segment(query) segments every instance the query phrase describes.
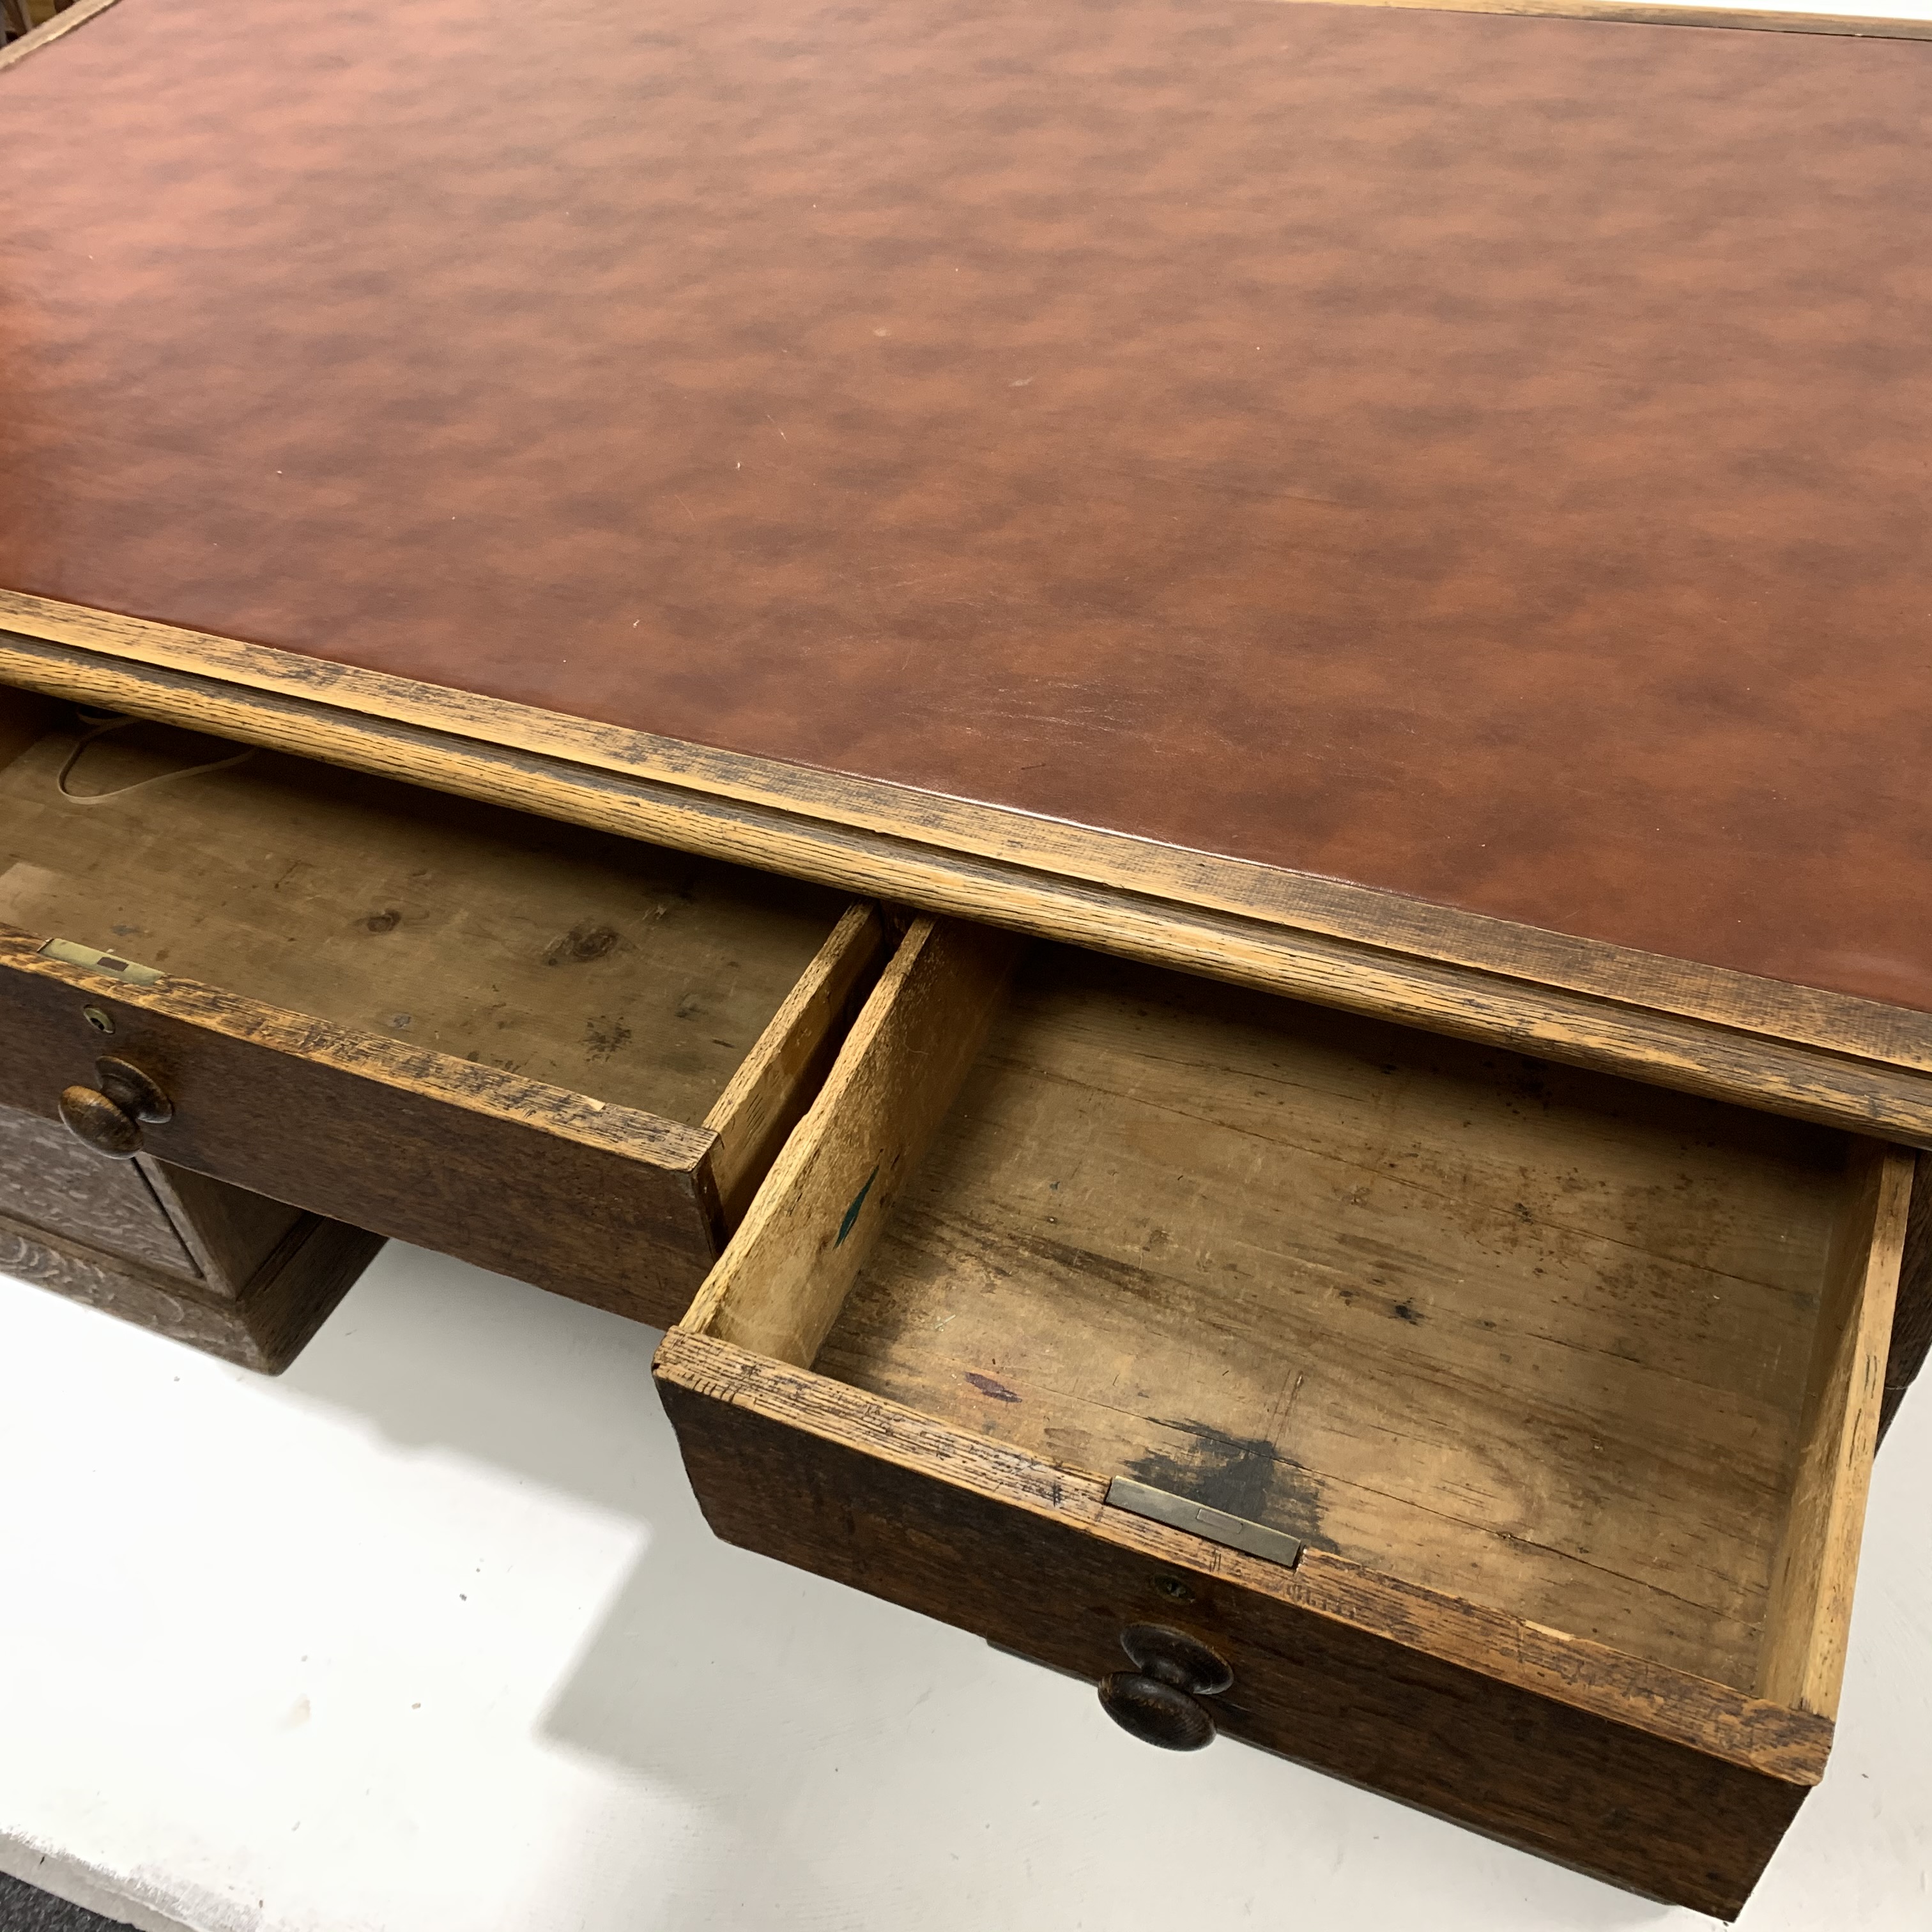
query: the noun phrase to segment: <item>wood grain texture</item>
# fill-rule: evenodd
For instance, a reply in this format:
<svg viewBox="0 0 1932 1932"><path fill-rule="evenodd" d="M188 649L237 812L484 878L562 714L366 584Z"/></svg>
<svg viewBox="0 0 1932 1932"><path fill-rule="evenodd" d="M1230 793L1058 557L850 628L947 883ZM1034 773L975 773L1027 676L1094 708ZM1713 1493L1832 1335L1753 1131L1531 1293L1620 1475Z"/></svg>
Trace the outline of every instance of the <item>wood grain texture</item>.
<svg viewBox="0 0 1932 1932"><path fill-rule="evenodd" d="M655 777L559 755L488 742L519 712L450 692L390 706L439 718L446 729L390 718L362 675L242 647L223 647L223 676L131 662L128 625L88 615L84 629L102 650L0 633L0 676L38 691L201 729L567 821L1063 940L1577 1064L1629 1072L1658 1084L1922 1144L1932 1142L1932 1031L1924 1016L1481 921L1463 922L1386 896L1336 887L1346 920L1328 902L1330 884L992 812L975 833L962 827L977 808L897 791L897 830L870 830L876 787L684 747L691 760ZM781 804L752 794L797 776L798 795ZM1473 965L1429 956L1445 938L1482 961ZM586 728L586 747L635 736ZM1098 856L1076 857L1068 844L1090 836Z"/></svg>
<svg viewBox="0 0 1932 1932"><path fill-rule="evenodd" d="M820 1371L1065 1466L1148 1481L1434 1588L1743 1687L1754 1684L1764 1611L1786 1506L1820 1294L1844 1193L1843 1137L1069 951L1036 948L930 1153L907 1185L816 1361ZM788 1261L746 1249L729 1255L706 1292L784 1278ZM784 1354L718 1322L715 1333Z"/></svg>
<svg viewBox="0 0 1932 1932"><path fill-rule="evenodd" d="M1739 1909L1827 1753L1913 1156L1904 1150L1055 948L1035 948L989 1024L993 977L935 971L952 928L914 925L760 1198L656 1364L695 1489L718 1533L1094 1678L1117 1670L1120 1629L1154 1621L1191 1630L1234 1668L1215 1721L1231 1731L1653 1895L1730 1916ZM1108 1482L1120 1474L1294 1534L1305 1548L1292 1570L1110 1507ZM893 1136L926 1158L871 1215ZM964 1042L935 1071L932 1042Z"/></svg>
<svg viewBox="0 0 1932 1932"><path fill-rule="evenodd" d="M862 904L848 909L737 1070L703 1123L718 1136L710 1162L728 1232L738 1226L784 1142L821 1087L858 1009L875 983L887 945L884 926L876 907Z"/></svg>
<svg viewBox="0 0 1932 1932"><path fill-rule="evenodd" d="M24 159L0 224L10 382L0 581L18 590L680 739L884 779L1658 954L1926 1010L1932 976L1912 913L1932 873L1913 773L1928 723L1917 666L1927 350L1912 326L1923 272L1893 213L1928 199L1918 44L1398 9L1184 0L1050 10L986 0L937 22L915 0L849 6L554 9L510 78L495 50L521 21L510 0L426 0L405 11L249 19L212 0L112 10L5 80ZM254 317L222 337L221 382L206 380L215 317Z"/></svg>
<svg viewBox="0 0 1932 1932"><path fill-rule="evenodd" d="M106 730L56 728L0 770L0 921L113 951L178 977L698 1126L788 998L844 908L824 890L284 755L257 752L220 770L238 749L232 742L136 721Z"/></svg>
<svg viewBox="0 0 1932 1932"><path fill-rule="evenodd" d="M106 1160L84 1146L59 1122L6 1107L0 1108L0 1213L14 1222L79 1242L170 1276L194 1282L202 1270L160 1200L142 1164Z"/></svg>
<svg viewBox="0 0 1932 1932"><path fill-rule="evenodd" d="M713 1135L482 1066L332 1026L182 980L141 989L42 956L38 937L0 933L0 1028L10 1049L0 1062L0 1103L33 1112L50 1108L62 1087L89 1072L100 1036L81 1017L88 1004L111 1016L117 1046L158 1078L177 1103L173 1119L146 1130L149 1150L159 1158L323 1215L428 1246L658 1326L680 1313L716 1252L718 1207L706 1164Z"/></svg>
<svg viewBox="0 0 1932 1932"><path fill-rule="evenodd" d="M246 1293L301 1216L299 1210L200 1174L144 1156L136 1156L133 1164L140 1170L195 1262L203 1292L224 1298L238 1298Z"/></svg>
<svg viewBox="0 0 1932 1932"><path fill-rule="evenodd" d="M1118 1667L1118 1631L1130 1621L1177 1622L1204 1638L1234 1664L1235 1685L1217 1702L1217 1722L1227 1731L1633 1888L1726 1916L1734 1916L1823 1762L1829 1724L1383 1578L1318 1551L1289 1571L1105 1507L1104 1486L820 1378L680 1329L659 1350L656 1374L706 1518L724 1538L854 1585L1092 1678Z"/></svg>
<svg viewBox="0 0 1932 1932"><path fill-rule="evenodd" d="M11 1107L0 1107L0 1213L15 1223L37 1228L176 1281L183 1292L200 1298L232 1300L246 1293L302 1217L299 1210L143 1155L125 1162L104 1160L62 1125Z"/></svg>
<svg viewBox="0 0 1932 1932"><path fill-rule="evenodd" d="M805 1366L812 1360L975 1056L1018 946L994 929L922 918L908 930L854 1024L830 1074L689 1312L694 1326L708 1326L734 1342Z"/></svg>
<svg viewBox="0 0 1932 1932"><path fill-rule="evenodd" d="M0 914L46 934L99 944L166 974L145 1024L112 1037L162 1080L182 1111L155 1150L222 1178L180 1182L197 1197L182 1223L210 1281L238 1285L279 1232L258 1196L365 1222L660 1324L676 1317L717 1250L724 1213L710 1162L725 1145L736 1216L830 1063L853 994L881 942L878 918L820 890L280 755L235 757L232 743L140 722L96 736L59 722L0 769ZM42 1111L67 1084L88 1082L76 1000L10 986L7 1037L20 1042L0 1078L14 1105ZM218 1070L268 1084L246 1094L224 1090ZM155 1046L156 1012L185 1022ZM8 957L34 958L35 940L18 938ZM250 1046L209 1045L224 1029Z"/></svg>
<svg viewBox="0 0 1932 1932"><path fill-rule="evenodd" d="M0 1270L249 1369L272 1374L284 1370L318 1329L382 1246L381 1238L352 1227L306 1215L294 1217L286 1235L240 1298L208 1300L188 1292L180 1279L0 1216Z"/></svg>
<svg viewBox="0 0 1932 1932"><path fill-rule="evenodd" d="M1932 1350L1932 1160L1921 1154L1916 1162L1911 1204L1903 1250L1892 1333L1887 1352L1880 1432L1881 1438Z"/></svg>
<svg viewBox="0 0 1932 1932"><path fill-rule="evenodd" d="M1846 1200L1832 1245L1801 1428L1796 1480L1768 1618L1760 1687L1767 1697L1828 1716L1835 1716L1844 1670L1870 1469L1880 1434L1887 1354L1910 1202L1914 1157L1906 1150L1869 1142L1855 1144Z"/></svg>

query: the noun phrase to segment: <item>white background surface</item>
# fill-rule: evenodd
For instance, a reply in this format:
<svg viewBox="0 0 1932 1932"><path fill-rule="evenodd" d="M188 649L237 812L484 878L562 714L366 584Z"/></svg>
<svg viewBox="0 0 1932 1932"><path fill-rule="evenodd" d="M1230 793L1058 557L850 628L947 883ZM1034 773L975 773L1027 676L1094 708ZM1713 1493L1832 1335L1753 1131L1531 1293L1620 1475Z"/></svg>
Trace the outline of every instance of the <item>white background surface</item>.
<svg viewBox="0 0 1932 1932"><path fill-rule="evenodd" d="M1231 1742L1171 1756L1118 1732L1085 1688L888 1605L715 1542L692 1502L647 1372L655 1331L393 1244L284 1377L267 1381L0 1276L0 1867L142 1926L220 1932L602 1932L770 1926L856 1932L1213 1932L1244 1926L1489 1932L1676 1932L1714 1922L1652 1905ZM1748 1932L1926 1932L1932 1918L1932 1382L1910 1400L1880 1460L1836 1752L1742 1921Z"/></svg>

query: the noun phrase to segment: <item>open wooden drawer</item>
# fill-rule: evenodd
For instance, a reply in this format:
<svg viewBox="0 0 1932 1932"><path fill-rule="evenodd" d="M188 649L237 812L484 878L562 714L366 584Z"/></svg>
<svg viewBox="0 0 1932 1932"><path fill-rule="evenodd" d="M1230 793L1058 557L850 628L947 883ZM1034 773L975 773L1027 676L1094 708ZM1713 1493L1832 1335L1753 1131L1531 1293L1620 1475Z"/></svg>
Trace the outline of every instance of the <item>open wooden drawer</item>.
<svg viewBox="0 0 1932 1932"><path fill-rule="evenodd" d="M819 890L363 775L154 725L95 719L16 691L0 692L0 1105L69 1122L106 1151L133 1150L358 1228L415 1241L658 1325L681 1312L831 1062L845 1024L875 977L886 944L877 911Z"/></svg>
<svg viewBox="0 0 1932 1932"><path fill-rule="evenodd" d="M741 1229L657 1361L695 1490L721 1536L906 1604L1095 1680L1114 1715L1153 1742L1187 1745L1222 1729L1655 1897L1733 1915L1825 1762L1832 1734L1912 1162L1883 1144L1057 947L1035 949L1004 989L1012 942L984 930L915 923Z"/></svg>

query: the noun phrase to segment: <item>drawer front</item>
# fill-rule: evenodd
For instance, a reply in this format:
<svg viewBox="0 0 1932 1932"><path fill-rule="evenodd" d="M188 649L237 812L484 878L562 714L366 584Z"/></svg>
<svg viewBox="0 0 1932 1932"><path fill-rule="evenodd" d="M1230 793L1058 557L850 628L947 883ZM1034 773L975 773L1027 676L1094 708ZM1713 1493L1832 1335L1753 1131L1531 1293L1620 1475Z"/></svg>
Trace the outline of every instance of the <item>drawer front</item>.
<svg viewBox="0 0 1932 1932"><path fill-rule="evenodd" d="M1905 1150L1588 1079L1567 1086L1514 1064L1497 1071L1459 1047L1348 1036L1349 1022L1214 1004L1208 992L1036 958L1009 997L1010 941L924 921L909 932L742 1226L658 1358L657 1376L702 1506L718 1533L1107 1684L1108 1711L1150 1742L1198 1742L1217 1727L1654 1896L1729 1916L1741 1906L1828 1752L1913 1169ZM1211 1437L1216 1474L1173 1450L1175 1438Z"/></svg>
<svg viewBox="0 0 1932 1932"><path fill-rule="evenodd" d="M0 934L0 1103L51 1120L64 1088L98 1086L104 1053L141 1069L172 1102L171 1118L142 1127L144 1149L163 1161L381 1234L413 1241L659 1325L676 1318L718 1250L718 1214L706 1160L716 1135L438 1054L424 1052L178 980L131 986L116 975L49 958L38 935Z"/></svg>
<svg viewBox="0 0 1932 1932"><path fill-rule="evenodd" d="M1218 1730L1647 1894L1728 1918L1736 1916L1822 1766L1830 1724L1670 1673L1633 1672L1628 1660L1417 1592L1405 1595L1318 1551L1288 1571L1107 1508L1099 1480L1014 1456L903 1412L892 1416L836 1384L706 1339L673 1331L659 1352L658 1381L707 1521L722 1538L881 1597L1093 1682L1132 1668L1121 1636L1136 1624L1171 1628L1206 1643L1232 1670L1228 1689L1202 1702ZM1622 1713L1646 1706L1670 1734L1630 1724Z"/></svg>
<svg viewBox="0 0 1932 1932"><path fill-rule="evenodd" d="M178 1281L184 1292L200 1300L234 1301L248 1293L302 1219L302 1210L142 1154L127 1161L104 1160L64 1126L8 1107L0 1107L0 1218L28 1232L81 1247Z"/></svg>
<svg viewBox="0 0 1932 1932"><path fill-rule="evenodd" d="M0 1217L193 1282L202 1272L139 1162L105 1162L83 1146L61 1124L7 1107L0 1110Z"/></svg>

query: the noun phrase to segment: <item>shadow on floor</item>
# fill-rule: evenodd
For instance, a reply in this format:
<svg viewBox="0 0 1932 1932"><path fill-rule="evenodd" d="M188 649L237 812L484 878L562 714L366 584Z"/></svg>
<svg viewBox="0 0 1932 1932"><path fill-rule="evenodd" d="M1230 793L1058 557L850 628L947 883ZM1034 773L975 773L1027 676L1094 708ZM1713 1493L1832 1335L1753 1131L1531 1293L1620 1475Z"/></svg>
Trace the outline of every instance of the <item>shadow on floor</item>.
<svg viewBox="0 0 1932 1932"><path fill-rule="evenodd" d="M596 1504L643 1527L645 1550L550 1702L541 1729L550 1740L674 1788L710 1817L706 1852L652 1923L840 1922L850 1918L854 1870L972 1882L973 1864L1037 1842L1051 1863L1078 1844L1082 1858L1137 1856L1145 1817L1185 1816L1242 1868L1277 1839L1281 1884L1304 1886L1312 1852L1347 1893L1400 1825L1451 1890L1508 1889L1551 1906L1536 1922L1583 1932L1620 1932L1656 1922L1660 1909L1353 1792L1282 1760L1257 1778L1254 1755L1232 1748L1185 1760L1118 1744L1087 1687L1000 1655L968 1634L717 1541L698 1509L649 1373L658 1333L431 1255L392 1245L278 1385L292 1396L360 1413L399 1444L452 1450Z"/></svg>

